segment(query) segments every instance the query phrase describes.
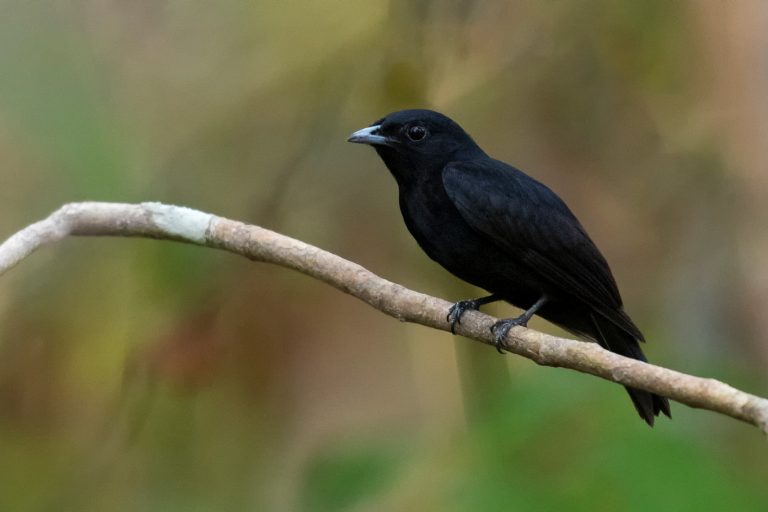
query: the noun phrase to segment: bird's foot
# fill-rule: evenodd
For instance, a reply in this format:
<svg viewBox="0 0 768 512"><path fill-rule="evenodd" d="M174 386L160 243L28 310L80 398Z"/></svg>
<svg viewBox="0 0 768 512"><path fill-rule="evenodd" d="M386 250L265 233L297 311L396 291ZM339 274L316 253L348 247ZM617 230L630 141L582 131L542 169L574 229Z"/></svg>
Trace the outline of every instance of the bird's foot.
<svg viewBox="0 0 768 512"><path fill-rule="evenodd" d="M513 327L518 326L527 327L528 322L541 308L548 300L547 296L543 295L528 309L521 315L515 318L499 320L490 328L494 336L494 344L498 352L503 354L506 348L505 341L506 336Z"/></svg>
<svg viewBox="0 0 768 512"><path fill-rule="evenodd" d="M494 344L498 352L502 354L505 353L506 348L505 339L508 333L513 327L518 326L527 327L527 323L531 317L527 313L515 318L499 320L491 326L491 331L494 336Z"/></svg>
<svg viewBox="0 0 768 512"><path fill-rule="evenodd" d="M452 305L449 310L446 319L450 324L450 329L452 334L456 334L455 329L456 324L461 324L461 316L467 311L474 310L478 310L482 302L476 298L471 300L465 300L459 301Z"/></svg>

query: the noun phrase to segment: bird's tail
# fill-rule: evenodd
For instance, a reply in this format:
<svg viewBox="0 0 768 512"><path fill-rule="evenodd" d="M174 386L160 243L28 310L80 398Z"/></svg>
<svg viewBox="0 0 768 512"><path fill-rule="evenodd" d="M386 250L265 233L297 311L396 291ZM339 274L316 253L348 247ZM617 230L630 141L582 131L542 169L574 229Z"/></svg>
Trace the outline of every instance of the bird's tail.
<svg viewBox="0 0 768 512"><path fill-rule="evenodd" d="M613 352L627 357L646 362L647 360L639 345L638 340L635 336L622 329L609 320L597 314L592 313L592 320L595 330L595 339L602 347ZM629 387L625 387L638 413L649 425L653 427L655 417L662 413L671 418L670 406L667 398L649 392Z"/></svg>

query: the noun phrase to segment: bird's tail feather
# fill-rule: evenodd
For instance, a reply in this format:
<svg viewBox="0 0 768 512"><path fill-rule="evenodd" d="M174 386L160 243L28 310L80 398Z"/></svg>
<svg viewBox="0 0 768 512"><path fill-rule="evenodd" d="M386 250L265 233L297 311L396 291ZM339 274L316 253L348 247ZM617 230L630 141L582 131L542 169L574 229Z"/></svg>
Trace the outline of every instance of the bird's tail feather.
<svg viewBox="0 0 768 512"><path fill-rule="evenodd" d="M595 339L602 347L613 352L627 357L646 362L648 362L637 340L630 334L598 315L592 314L592 320L595 330ZM653 427L655 417L662 413L671 418L670 406L667 398L645 391L629 387L625 387L638 413L649 425Z"/></svg>

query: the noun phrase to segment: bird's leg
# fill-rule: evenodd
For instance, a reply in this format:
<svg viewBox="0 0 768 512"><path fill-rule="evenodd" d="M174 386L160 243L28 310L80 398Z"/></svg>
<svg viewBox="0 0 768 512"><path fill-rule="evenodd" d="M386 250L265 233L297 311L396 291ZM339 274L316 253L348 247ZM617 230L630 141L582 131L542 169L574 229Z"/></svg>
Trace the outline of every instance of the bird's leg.
<svg viewBox="0 0 768 512"><path fill-rule="evenodd" d="M461 318L464 313L469 310L478 310L480 306L503 299L499 295L493 294L492 295L475 299L459 301L451 306L447 315L446 319L450 324L450 329L453 335L455 332L455 325L461 323Z"/></svg>
<svg viewBox="0 0 768 512"><path fill-rule="evenodd" d="M494 343L498 352L504 354L504 339L511 328L515 326L520 326L527 327L527 323L531 318L547 301L547 296L543 296L521 315L515 318L499 320L491 327L491 331L494 335Z"/></svg>

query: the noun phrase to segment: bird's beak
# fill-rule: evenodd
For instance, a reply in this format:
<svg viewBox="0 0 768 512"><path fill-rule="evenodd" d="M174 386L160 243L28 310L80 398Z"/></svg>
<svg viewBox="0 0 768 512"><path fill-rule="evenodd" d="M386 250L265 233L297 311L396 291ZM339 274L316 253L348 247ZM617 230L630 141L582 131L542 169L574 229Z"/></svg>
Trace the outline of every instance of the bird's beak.
<svg viewBox="0 0 768 512"><path fill-rule="evenodd" d="M386 137L380 134L380 125L374 125L359 130L353 133L347 140L348 142L373 145L387 145L389 141Z"/></svg>

